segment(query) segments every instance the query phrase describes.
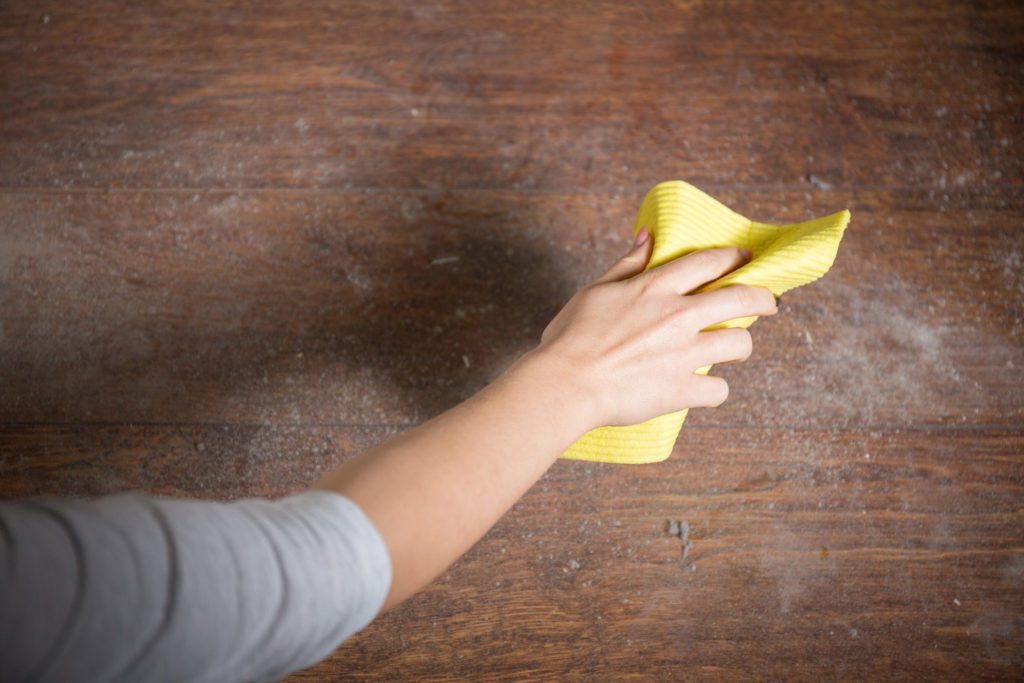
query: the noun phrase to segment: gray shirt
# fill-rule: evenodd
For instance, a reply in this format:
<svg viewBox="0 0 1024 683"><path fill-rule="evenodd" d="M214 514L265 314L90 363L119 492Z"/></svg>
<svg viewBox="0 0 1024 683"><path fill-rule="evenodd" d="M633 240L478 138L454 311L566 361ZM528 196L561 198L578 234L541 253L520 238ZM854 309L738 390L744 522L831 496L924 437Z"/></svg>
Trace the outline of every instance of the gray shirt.
<svg viewBox="0 0 1024 683"><path fill-rule="evenodd" d="M391 566L387 548L373 524L355 503L333 492L311 491L275 501L248 499L228 503L159 498L132 493L91 500L0 502L0 681L272 681L317 662L376 616L391 586Z"/></svg>

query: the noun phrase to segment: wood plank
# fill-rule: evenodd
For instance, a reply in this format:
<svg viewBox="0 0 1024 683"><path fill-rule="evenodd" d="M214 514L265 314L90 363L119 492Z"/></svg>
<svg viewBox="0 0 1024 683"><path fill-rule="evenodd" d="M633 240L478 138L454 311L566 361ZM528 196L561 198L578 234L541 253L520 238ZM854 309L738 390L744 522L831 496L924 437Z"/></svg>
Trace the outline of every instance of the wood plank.
<svg viewBox="0 0 1024 683"><path fill-rule="evenodd" d="M605 680L629 675L644 679L675 680L708 677L773 679L1014 677L1022 665L1020 616L1023 610L1024 522L1019 506L1023 473L1021 434L980 436L971 432L949 435L944 444L919 435L700 429L689 432L681 456L663 466L630 468L560 463L476 549L425 593L378 622L309 675L375 679L573 677ZM691 548L666 532L667 520L687 521Z"/></svg>
<svg viewBox="0 0 1024 683"><path fill-rule="evenodd" d="M304 489L330 467L404 429L401 425L366 425L248 424L222 425L180 424L144 425L102 425L90 424L18 426L0 425L0 495L9 498L31 496L100 496L128 490L143 490L162 495L174 495L225 500L257 495L276 497Z"/></svg>
<svg viewBox="0 0 1024 683"><path fill-rule="evenodd" d="M1013 677L1024 663L1019 645L1024 602L1024 517L1019 504L1024 488L1024 431L952 429L942 432L896 429L878 432L845 429L727 428L688 428L670 461L653 466L624 467L560 461L472 551L422 593L372 625L320 666L294 679L392 679L571 677L606 679L624 674L667 679L713 676L768 678L906 678ZM8 427L0 436L3 493L99 494L137 488L168 494L221 498L292 491L327 468L393 433L395 427L255 425L230 427L185 425L136 427ZM686 522L688 546L667 531L671 520Z"/></svg>
<svg viewBox="0 0 1024 683"><path fill-rule="evenodd" d="M637 193L649 178L685 177L709 187L1019 188L1022 180L1020 75L1024 11L1014 3L992 4L854 2L807 5L780 0L609 4L493 2L469 12L453 1L418 4L368 2L241 5L165 2L130 5L107 0L42 6L34 2L10 2L0 10L0 52L6 96L0 99L0 187L197 187L464 188L567 192L585 188Z"/></svg>
<svg viewBox="0 0 1024 683"><path fill-rule="evenodd" d="M472 394L538 341L543 328L572 293L619 258L640 196L573 194L352 192L152 193L0 192L0 304L4 352L0 357L0 422L417 423ZM720 410L694 412L693 424L828 426L1019 425L1024 412L1024 331L1020 204L993 197L870 192L817 194L733 191L719 195L739 210L766 220L793 220L850 206L855 216L836 266L824 281L788 294L780 315L755 326L755 356L746 365L720 369L733 384L732 400Z"/></svg>
<svg viewBox="0 0 1024 683"><path fill-rule="evenodd" d="M781 316L757 323L752 361L719 370L733 389L723 408L692 412L670 461L640 468L560 461L478 545L432 585L295 680L380 679L1010 679L1024 671L1024 231L1024 119L1021 115L1024 9L1019 3L796 3L777 0L634 2L343 3L14 2L0 7L0 496L101 495L131 489L220 500L299 491L328 468L471 395L530 347L565 300L619 257L641 195L658 179L686 178L753 218L784 223L849 207L855 216L836 266L824 281L785 296ZM685 521L686 541L667 532Z"/></svg>

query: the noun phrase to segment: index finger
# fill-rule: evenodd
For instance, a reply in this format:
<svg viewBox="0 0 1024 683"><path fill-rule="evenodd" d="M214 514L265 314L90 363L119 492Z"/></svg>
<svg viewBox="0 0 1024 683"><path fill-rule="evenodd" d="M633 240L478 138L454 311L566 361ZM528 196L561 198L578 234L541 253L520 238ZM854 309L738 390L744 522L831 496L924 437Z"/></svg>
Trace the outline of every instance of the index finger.
<svg viewBox="0 0 1024 683"><path fill-rule="evenodd" d="M750 251L736 247L723 247L696 251L645 272L637 277L650 279L679 294L687 294L707 283L716 280L746 263L750 257Z"/></svg>

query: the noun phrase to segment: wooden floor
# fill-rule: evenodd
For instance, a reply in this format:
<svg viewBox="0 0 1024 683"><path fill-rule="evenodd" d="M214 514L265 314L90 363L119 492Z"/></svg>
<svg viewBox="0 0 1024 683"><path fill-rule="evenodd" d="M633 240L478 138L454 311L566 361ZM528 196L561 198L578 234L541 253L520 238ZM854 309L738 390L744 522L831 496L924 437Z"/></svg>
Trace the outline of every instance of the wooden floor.
<svg viewBox="0 0 1024 683"><path fill-rule="evenodd" d="M336 2L196 3L13 2L0 6L0 495L98 495L127 489L212 498L283 494L300 489L327 468L471 395L528 348L567 298L625 251L634 212L650 185L684 178L757 220L785 223L849 207L854 217L836 265L825 280L785 296L780 316L756 324L754 358L719 371L733 386L726 406L692 413L670 461L636 468L561 461L467 556L423 593L374 623L319 666L293 679L971 679L1024 678L1024 14L1019 3L714 1L574 2Z"/></svg>

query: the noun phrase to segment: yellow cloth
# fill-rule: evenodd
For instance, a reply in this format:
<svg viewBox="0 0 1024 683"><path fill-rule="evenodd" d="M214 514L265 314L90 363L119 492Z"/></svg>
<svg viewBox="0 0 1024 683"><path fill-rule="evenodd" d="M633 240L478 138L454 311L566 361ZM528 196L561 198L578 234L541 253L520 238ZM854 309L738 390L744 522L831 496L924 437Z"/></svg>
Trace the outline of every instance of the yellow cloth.
<svg viewBox="0 0 1024 683"><path fill-rule="evenodd" d="M752 259L743 266L696 291L707 291L734 284L765 286L778 296L793 288L812 282L825 274L833 263L844 231L851 215L846 211L801 223L780 226L755 222L736 213L696 188L682 181L669 181L658 184L647 193L636 219L634 235L645 225L654 237L653 253L647 269L653 268L696 250L724 246L739 246L752 251ZM627 426L606 426L588 432L562 454L563 458L626 464L659 462L670 456L687 412L683 410L654 418L640 424ZM730 320L714 327L749 327L757 317ZM696 371L704 375L710 370L709 366Z"/></svg>

